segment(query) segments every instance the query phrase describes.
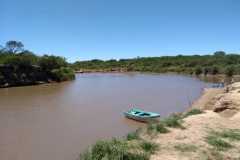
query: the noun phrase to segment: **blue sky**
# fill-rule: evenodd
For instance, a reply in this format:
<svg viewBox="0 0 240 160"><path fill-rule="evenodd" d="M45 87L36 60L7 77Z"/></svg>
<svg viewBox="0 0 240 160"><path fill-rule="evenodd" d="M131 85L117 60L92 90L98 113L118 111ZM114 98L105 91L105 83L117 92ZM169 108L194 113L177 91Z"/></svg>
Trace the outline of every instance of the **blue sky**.
<svg viewBox="0 0 240 160"><path fill-rule="evenodd" d="M240 0L0 0L0 44L4 44L7 40L18 40L23 42L26 48L40 54L54 54L66 57L70 61L92 59L130 58L134 57L171 55L184 54L206 54L211 53L217 50L224 50L228 52L240 52Z"/></svg>

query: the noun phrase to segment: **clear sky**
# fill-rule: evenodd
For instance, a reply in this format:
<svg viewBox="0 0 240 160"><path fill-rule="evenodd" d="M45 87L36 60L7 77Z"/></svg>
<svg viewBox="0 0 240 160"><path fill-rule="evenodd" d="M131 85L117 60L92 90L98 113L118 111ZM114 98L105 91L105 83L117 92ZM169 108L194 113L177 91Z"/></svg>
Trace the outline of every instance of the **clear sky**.
<svg viewBox="0 0 240 160"><path fill-rule="evenodd" d="M217 50L224 50L228 52L236 52L240 53L240 0L0 0L0 45L9 40L18 40L23 42L26 48L40 54L54 54L64 56L70 61L92 59L130 58L134 57L171 55L184 54L206 54L211 53Z"/></svg>

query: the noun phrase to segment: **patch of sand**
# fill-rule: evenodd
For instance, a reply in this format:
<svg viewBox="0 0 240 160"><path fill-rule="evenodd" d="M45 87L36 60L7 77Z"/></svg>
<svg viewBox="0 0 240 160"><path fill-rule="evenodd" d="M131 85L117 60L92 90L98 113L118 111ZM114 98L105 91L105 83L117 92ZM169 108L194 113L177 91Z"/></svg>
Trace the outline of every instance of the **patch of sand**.
<svg viewBox="0 0 240 160"><path fill-rule="evenodd" d="M224 92L224 89L222 88L206 88L205 90L204 88L203 95L199 99L194 102L191 108L196 108L204 110L213 110L214 105L219 99Z"/></svg>

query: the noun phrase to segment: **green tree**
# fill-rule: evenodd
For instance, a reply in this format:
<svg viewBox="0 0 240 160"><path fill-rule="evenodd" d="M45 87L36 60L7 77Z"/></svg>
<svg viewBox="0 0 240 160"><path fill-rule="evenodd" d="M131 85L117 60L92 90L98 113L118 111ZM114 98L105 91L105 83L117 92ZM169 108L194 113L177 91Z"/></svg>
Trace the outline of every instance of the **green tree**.
<svg viewBox="0 0 240 160"><path fill-rule="evenodd" d="M235 71L233 66L230 66L226 68L225 71L225 75L229 77L232 77L233 76Z"/></svg>
<svg viewBox="0 0 240 160"><path fill-rule="evenodd" d="M197 76L201 74L202 74L202 69L200 67L196 67L198 68L195 68L195 73Z"/></svg>
<svg viewBox="0 0 240 160"><path fill-rule="evenodd" d="M211 72L214 76L215 75L219 73L219 68L217 66L213 66L211 70Z"/></svg>
<svg viewBox="0 0 240 160"><path fill-rule="evenodd" d="M62 67L66 67L67 66L67 62L66 62L65 58L57 56L52 56L54 55L48 56L49 55L44 55L44 56L40 58L38 63L41 68L46 71L50 71L49 72L53 70L54 69L58 69Z"/></svg>
<svg viewBox="0 0 240 160"><path fill-rule="evenodd" d="M6 51L14 54L17 53L22 52L24 50L24 46L22 42L18 41L10 41L6 42L4 50L6 50Z"/></svg>
<svg viewBox="0 0 240 160"><path fill-rule="evenodd" d="M62 81L72 80L75 79L75 75L74 71L70 68L66 67L62 67L58 69L55 69L51 71L53 75L53 78L57 81L61 82Z"/></svg>
<svg viewBox="0 0 240 160"><path fill-rule="evenodd" d="M206 76L208 73L209 75L210 69L207 67L205 67L203 70L203 74Z"/></svg>
<svg viewBox="0 0 240 160"><path fill-rule="evenodd" d="M214 56L225 56L227 54L223 51L216 51L215 53L214 51Z"/></svg>

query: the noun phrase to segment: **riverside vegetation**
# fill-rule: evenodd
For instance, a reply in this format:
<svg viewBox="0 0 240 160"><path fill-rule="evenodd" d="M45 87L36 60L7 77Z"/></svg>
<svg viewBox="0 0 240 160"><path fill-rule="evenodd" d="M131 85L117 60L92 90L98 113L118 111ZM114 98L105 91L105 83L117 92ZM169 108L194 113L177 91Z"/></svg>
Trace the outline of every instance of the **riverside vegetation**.
<svg viewBox="0 0 240 160"><path fill-rule="evenodd" d="M99 141L84 152L80 156L80 160L149 160L151 155L155 153L161 146L153 142L152 138L158 134L165 134L170 132L169 128L174 128L185 129L182 125L183 119L189 116L204 113L198 109L194 109L184 114L174 114L166 118L159 121L149 122L146 128L141 128L135 131L128 134L125 138L119 139L114 138L111 140L103 140Z"/></svg>
<svg viewBox="0 0 240 160"><path fill-rule="evenodd" d="M80 155L80 160L151 160L174 159L184 159L188 160L192 159L201 160L240 160L240 104L240 82L228 85L224 88L214 88L206 89L202 97L192 105L191 109L186 112L171 115L158 121L148 123L147 126L130 133L126 137L117 139L100 141L93 145L85 152ZM212 96L208 96L211 94L215 94Z"/></svg>
<svg viewBox="0 0 240 160"><path fill-rule="evenodd" d="M59 82L69 80L73 80L75 77L74 71L70 68L68 63L66 62L65 58L57 56L49 55L39 56L30 51L24 49L24 45L20 42L16 41L8 41L5 46L0 48L0 87L18 86L25 85L29 85L41 83L45 83L55 81Z"/></svg>
<svg viewBox="0 0 240 160"><path fill-rule="evenodd" d="M114 59L105 61L96 59L89 61L80 61L76 62L71 66L77 71L84 71L88 72L93 71L99 71L103 72L114 71L132 71L149 72L164 73L169 72L189 74L194 74L198 75L202 74L205 75L209 75L224 74L228 76L231 76L235 74L240 74L240 55L236 54L227 54L223 51L218 51L211 55L198 55L186 56L182 55L174 56L150 57L141 58L141 57L136 58L132 59L124 59L116 60Z"/></svg>
<svg viewBox="0 0 240 160"><path fill-rule="evenodd" d="M60 82L61 81L71 80L75 78L74 71L87 72L111 72L109 71L128 72L134 71L147 72L164 73L169 72L200 75L211 75L224 74L229 77L240 74L240 55L236 54L227 54L222 51L218 51L211 55L207 55L199 56L201 55L185 56L181 55L175 56L151 57L114 60L114 59L105 61L96 59L88 61L80 61L70 64L66 62L65 58L51 55L47 55L39 56L30 51L24 49L24 45L20 42L16 41L8 41L4 46L0 47L0 87L18 86L25 85L29 85L49 82L56 81Z"/></svg>
<svg viewBox="0 0 240 160"><path fill-rule="evenodd" d="M210 103L214 108L211 110L201 110L195 107L201 103L205 103L205 100L200 101L194 105L192 109L183 113L173 114L166 118L160 119L162 120L147 123L147 126L130 133L125 137L117 139L107 140L102 140L93 145L83 153L80 156L80 160L150 160L173 159L184 159L188 160L192 159L201 160L240 160L240 128L239 117L240 119L239 105L237 106L235 114L231 117L214 111L215 107L220 107L218 101L229 100L234 97L228 95L233 95L239 97L240 93L240 82L236 85L233 85L231 91L220 95L215 95L217 99L208 99L209 103L206 107L209 107ZM232 99L233 104L240 102L239 99ZM230 108L223 111L229 113ZM225 102L220 105L225 108ZM234 107L236 105L230 105Z"/></svg>

